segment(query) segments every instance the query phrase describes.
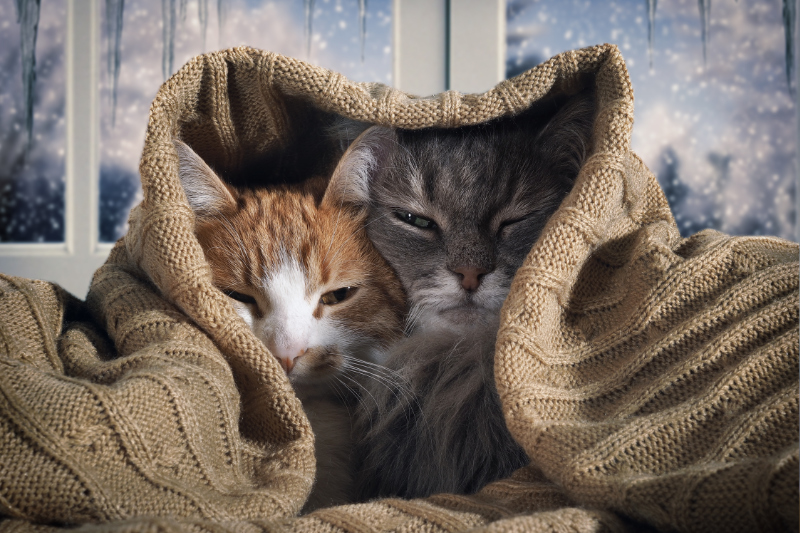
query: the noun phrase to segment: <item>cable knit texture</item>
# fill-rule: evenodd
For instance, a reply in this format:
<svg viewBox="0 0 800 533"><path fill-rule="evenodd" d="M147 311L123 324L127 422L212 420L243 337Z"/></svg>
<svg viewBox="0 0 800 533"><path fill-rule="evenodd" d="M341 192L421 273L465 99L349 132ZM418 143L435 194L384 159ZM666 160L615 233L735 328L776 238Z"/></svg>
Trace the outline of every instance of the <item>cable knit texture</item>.
<svg viewBox="0 0 800 533"><path fill-rule="evenodd" d="M140 168L145 199L130 214L130 229L95 275L85 303L49 283L0 276L0 518L1 531L53 531L66 526L81 531L465 531L798 531L798 246L771 237L731 237L710 230L682 240L657 180L630 148L634 94L618 48L604 45L562 54L480 95L442 94L420 99L379 84L353 83L336 73L270 52L241 47L194 58L162 86L152 105ZM547 95L570 91L592 83L598 108L591 154L573 189L549 223L519 271L502 312L495 362L497 384L509 430L531 457L531 465L471 496L441 494L420 500L389 499L320 510L298 517L314 478L313 434L281 367L215 287L193 230L194 220L178 178L174 138L186 140L222 175L244 175L264 157L307 147L315 116L333 113L368 122L410 128L475 124L520 112ZM318 158L295 158L327 169L323 152Z"/></svg>

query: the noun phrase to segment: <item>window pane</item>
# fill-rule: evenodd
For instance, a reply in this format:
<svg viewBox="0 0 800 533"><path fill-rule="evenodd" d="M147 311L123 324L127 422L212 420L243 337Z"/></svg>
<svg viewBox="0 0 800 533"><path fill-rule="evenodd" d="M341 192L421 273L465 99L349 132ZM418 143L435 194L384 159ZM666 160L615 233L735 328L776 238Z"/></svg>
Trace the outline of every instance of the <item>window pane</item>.
<svg viewBox="0 0 800 533"><path fill-rule="evenodd" d="M658 177L669 199L682 234L689 235L705 228L715 228L731 234L775 235L795 240L795 176L797 136L794 99L787 86L784 33L780 1L715 2L711 10L704 58L700 12L696 0L657 2L651 67L648 52L648 18L646 1L550 0L509 0L507 73L510 77L559 52L605 42L616 43L626 61L636 97L633 148Z"/></svg>
<svg viewBox="0 0 800 533"><path fill-rule="evenodd" d="M123 11L116 103L112 95L114 62L109 63L109 44L114 42L116 22L113 6L118 2L106 1L103 14L101 78L100 241L112 242L125 233L128 210L140 199L141 193L137 169L144 138L149 106L162 82L163 28L175 22L173 72L192 57L205 51L247 45L301 58L342 73L353 81L380 81L391 84L391 0L369 0L366 14L366 29L363 63L361 59L359 4L358 0L317 0L314 4L309 57L305 32L306 24L303 0L264 1L260 0L193 1L169 0L126 0ZM224 7L221 24L217 5ZM205 31L199 15L205 12Z"/></svg>
<svg viewBox="0 0 800 533"><path fill-rule="evenodd" d="M14 0L0 0L0 242L63 242L64 238L65 82L64 55L66 32L66 2L50 2L40 13L37 32L20 29ZM28 43L35 43L35 56L32 98L33 121L29 143L26 115L26 95L23 85L23 59L21 49L21 36L25 36ZM32 28L38 9L33 9L27 28ZM22 1L23 11L29 2Z"/></svg>

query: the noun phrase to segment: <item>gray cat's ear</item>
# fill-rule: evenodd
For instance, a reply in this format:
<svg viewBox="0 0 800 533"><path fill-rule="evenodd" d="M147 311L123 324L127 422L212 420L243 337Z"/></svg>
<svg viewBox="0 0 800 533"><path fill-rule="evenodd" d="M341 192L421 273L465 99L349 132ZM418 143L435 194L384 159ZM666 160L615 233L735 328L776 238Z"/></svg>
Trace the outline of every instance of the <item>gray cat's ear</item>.
<svg viewBox="0 0 800 533"><path fill-rule="evenodd" d="M380 126L372 126L357 137L343 155L334 171L322 201L335 205L347 204L363 207L369 205L369 197L370 183L375 174L384 166L389 156L397 145L396 133L393 129Z"/></svg>
<svg viewBox="0 0 800 533"><path fill-rule="evenodd" d="M177 150L179 158L179 177L189 204L198 218L212 216L225 208L235 206L236 201L232 193L229 189L217 175L194 150L180 140L175 140L174 144Z"/></svg>
<svg viewBox="0 0 800 533"><path fill-rule="evenodd" d="M588 91L584 91L571 97L538 134L538 138L542 140L542 145L551 168L556 169L573 178L577 175L590 152L595 115L594 94Z"/></svg>

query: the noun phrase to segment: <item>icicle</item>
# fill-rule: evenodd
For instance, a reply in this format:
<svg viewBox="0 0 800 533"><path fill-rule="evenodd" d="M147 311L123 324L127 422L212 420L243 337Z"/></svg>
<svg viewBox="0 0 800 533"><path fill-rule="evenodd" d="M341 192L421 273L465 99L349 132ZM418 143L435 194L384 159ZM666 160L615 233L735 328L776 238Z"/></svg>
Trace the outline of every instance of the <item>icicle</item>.
<svg viewBox="0 0 800 533"><path fill-rule="evenodd" d="M709 37L710 9L711 0L698 0L698 4L700 12L701 22L701 36L703 48L704 65L707 61L707 42Z"/></svg>
<svg viewBox="0 0 800 533"><path fill-rule="evenodd" d="M307 57L310 57L310 52L312 36L312 23L314 6L315 0L304 0L305 29L306 45L306 53Z"/></svg>
<svg viewBox="0 0 800 533"><path fill-rule="evenodd" d="M227 13L227 0L217 0L218 23L219 33L219 40L221 46L224 39L224 27L226 23Z"/></svg>
<svg viewBox="0 0 800 533"><path fill-rule="evenodd" d="M648 52L650 63L650 69L653 70L653 57L654 41L655 21L655 17L657 2L657 0L647 0L648 18Z"/></svg>
<svg viewBox="0 0 800 533"><path fill-rule="evenodd" d="M121 38L123 26L123 22L124 0L105 0L105 19L107 43L107 72L111 87L111 118L112 128L115 124L115 114L117 99L118 80L120 67L120 58Z"/></svg>
<svg viewBox="0 0 800 533"><path fill-rule="evenodd" d="M206 48L206 36L208 21L208 0L198 0L198 18L201 26L202 42L202 51L205 52Z"/></svg>
<svg viewBox="0 0 800 533"><path fill-rule="evenodd" d="M36 76L35 71L35 51L40 9L40 0L16 0L17 21L20 25L21 53L23 85L23 93L25 113L25 125L27 137L26 152L29 148L32 139L34 92Z"/></svg>
<svg viewBox="0 0 800 533"><path fill-rule="evenodd" d="M361 57L361 62L363 65L365 58L365 49L366 27L367 0L359 0L359 23L360 35Z"/></svg>
<svg viewBox="0 0 800 533"><path fill-rule="evenodd" d="M794 71L794 60L796 9L796 0L783 0L783 19L785 35L785 59L787 82L790 92L792 89L792 82Z"/></svg>
<svg viewBox="0 0 800 533"><path fill-rule="evenodd" d="M162 33L163 46L162 55L162 73L165 81L171 75L173 66L174 54L174 41L176 25L176 0L162 0L162 20L163 24Z"/></svg>
<svg viewBox="0 0 800 533"><path fill-rule="evenodd" d="M179 9L179 15L181 23L184 23L186 19L186 15L187 9L186 10L187 0L180 0Z"/></svg>

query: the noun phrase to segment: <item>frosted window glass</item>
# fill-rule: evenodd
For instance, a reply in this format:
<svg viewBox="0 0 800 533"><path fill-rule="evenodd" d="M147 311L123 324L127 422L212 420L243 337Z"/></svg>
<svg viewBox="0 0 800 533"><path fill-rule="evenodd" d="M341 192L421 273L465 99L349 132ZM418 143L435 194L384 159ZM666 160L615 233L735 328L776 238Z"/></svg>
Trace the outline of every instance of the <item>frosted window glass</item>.
<svg viewBox="0 0 800 533"><path fill-rule="evenodd" d="M780 2L759 0L743 2L714 2L710 12L704 62L701 18L697 0L673 0L657 3L651 67L648 52L648 18L646 1L528 0L509 0L507 14L507 76L512 76L562 51L607 42L618 45L627 64L635 94L635 121L632 146L658 178L669 199L683 236L711 227L732 234L776 235L796 241L795 187L797 132L794 98L786 83L784 30Z"/></svg>
<svg viewBox="0 0 800 533"><path fill-rule="evenodd" d="M242 45L264 49L307 60L342 73L353 81L378 81L390 84L392 67L391 40L391 0L370 0L367 4L363 64L361 60L361 33L358 0L319 0L312 2L297 0L268 1L256 0L190 1L174 0L125 0L123 13L116 104L112 97L113 64L108 68L108 44L116 38L113 8L118 0L105 3L103 14L101 74L100 215L100 241L114 241L125 233L128 211L141 197L138 163L144 138L149 106L163 80L164 28L175 22L172 72L176 70L192 57L202 52ZM307 52L305 5L312 7L310 56ZM204 42L201 19L205 19L205 47ZM223 8L221 25L218 4Z"/></svg>
<svg viewBox="0 0 800 533"><path fill-rule="evenodd" d="M35 78L32 95L33 115L30 144L28 140L21 46L21 26L17 21L15 2L10 0L0 0L0 242L64 242L65 102L65 76L66 2L51 2L41 9L35 43ZM29 42L33 40L33 33L27 30Z"/></svg>

